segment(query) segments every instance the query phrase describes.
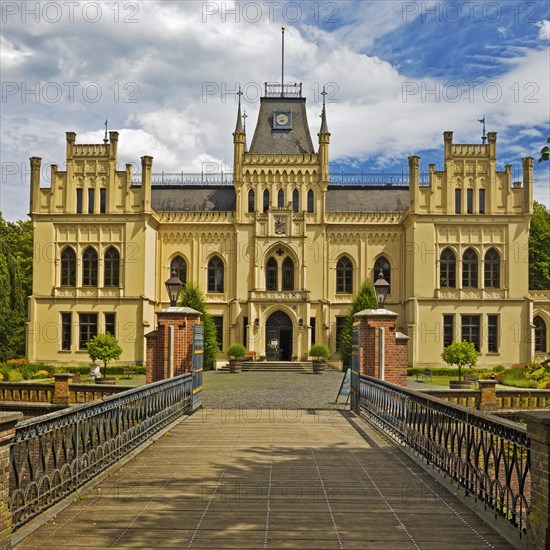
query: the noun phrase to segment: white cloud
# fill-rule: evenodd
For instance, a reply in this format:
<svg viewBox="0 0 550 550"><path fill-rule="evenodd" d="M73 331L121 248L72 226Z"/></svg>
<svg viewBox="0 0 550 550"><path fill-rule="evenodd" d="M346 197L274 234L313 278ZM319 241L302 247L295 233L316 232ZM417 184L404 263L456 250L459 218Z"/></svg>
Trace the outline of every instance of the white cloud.
<svg viewBox="0 0 550 550"><path fill-rule="evenodd" d="M550 39L550 20L543 20L534 24L539 28L538 38L542 40L546 40Z"/></svg>

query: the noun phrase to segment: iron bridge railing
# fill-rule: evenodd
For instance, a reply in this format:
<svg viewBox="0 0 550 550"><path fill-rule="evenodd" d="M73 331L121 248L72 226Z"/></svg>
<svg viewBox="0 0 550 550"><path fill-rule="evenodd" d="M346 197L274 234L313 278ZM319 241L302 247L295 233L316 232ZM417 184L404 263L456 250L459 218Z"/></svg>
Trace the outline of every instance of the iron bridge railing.
<svg viewBox="0 0 550 550"><path fill-rule="evenodd" d="M190 413L193 394L191 372L183 375L126 391L89 404L78 405L71 408L19 423L10 451L10 496L8 506L13 515L13 530L18 529L26 522L65 497L145 441L152 435L182 415Z"/></svg>
<svg viewBox="0 0 550 550"><path fill-rule="evenodd" d="M360 411L394 437L459 484L467 491L508 521L519 530L520 537L526 532L528 514L530 509L531 491L530 443L525 426L427 396L366 376L360 376L359 405Z"/></svg>

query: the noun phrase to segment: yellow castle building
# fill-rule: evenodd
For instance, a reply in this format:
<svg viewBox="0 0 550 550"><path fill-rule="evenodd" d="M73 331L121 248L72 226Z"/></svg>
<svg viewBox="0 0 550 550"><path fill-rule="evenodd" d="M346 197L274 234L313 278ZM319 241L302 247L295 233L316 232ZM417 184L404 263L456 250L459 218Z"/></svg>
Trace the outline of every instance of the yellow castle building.
<svg viewBox="0 0 550 550"><path fill-rule="evenodd" d="M124 347L120 363L145 363L145 334L154 329L155 312L169 305L164 283L174 269L182 281L195 281L203 291L218 330L221 350L238 341L258 356L289 361L306 358L312 343L326 343L337 361L336 339L360 282L374 280L381 270L391 287L384 307L399 314L397 328L409 336L409 366L440 366L443 347L453 340L472 340L480 352L479 365L528 363L536 352L549 350L548 294L543 292L538 298L529 296L527 250L533 198L533 158L523 158L523 181L513 181L511 165L497 170L496 133L489 133L487 144L455 144L452 132L444 132L444 170L420 173L420 157L409 156L409 174L329 174L330 135L324 106L316 147L312 142L301 85L266 85L250 147L239 108L234 136L234 166L232 174L154 174L152 156L141 156L141 174L133 174L131 165L120 171L117 166L118 132L110 132L105 144L77 144L75 132L66 133L66 171L51 167L51 188L40 187L40 158L32 157L30 210L35 236L34 274L27 335L27 353L30 361L57 364L89 363L85 344L95 333L112 332ZM277 358L269 344L277 340Z"/></svg>

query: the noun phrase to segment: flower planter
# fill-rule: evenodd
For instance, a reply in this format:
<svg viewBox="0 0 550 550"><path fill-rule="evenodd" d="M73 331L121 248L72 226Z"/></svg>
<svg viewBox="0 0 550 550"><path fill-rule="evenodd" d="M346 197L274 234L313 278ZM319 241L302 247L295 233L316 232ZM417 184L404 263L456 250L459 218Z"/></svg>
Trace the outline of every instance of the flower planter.
<svg viewBox="0 0 550 550"><path fill-rule="evenodd" d="M318 361L314 360L313 363L313 374L321 374L324 372L325 366L325 362L323 361Z"/></svg>
<svg viewBox="0 0 550 550"><path fill-rule="evenodd" d="M230 360L229 363L230 369L230 373L240 373L242 369L242 361L240 360Z"/></svg>

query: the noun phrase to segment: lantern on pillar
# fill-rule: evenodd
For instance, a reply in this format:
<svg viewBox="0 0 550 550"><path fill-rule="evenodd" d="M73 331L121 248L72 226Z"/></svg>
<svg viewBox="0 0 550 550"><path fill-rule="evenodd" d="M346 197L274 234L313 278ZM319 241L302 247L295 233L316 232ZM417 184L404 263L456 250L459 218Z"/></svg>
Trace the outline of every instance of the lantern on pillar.
<svg viewBox="0 0 550 550"><path fill-rule="evenodd" d="M378 303L378 308L383 309L385 301L390 285L384 278L382 270L380 270L377 281L373 284L376 295Z"/></svg>
<svg viewBox="0 0 550 550"><path fill-rule="evenodd" d="M179 295L182 285L182 283L178 277L175 270L171 272L171 277L165 282L165 286L169 297L171 307L176 307Z"/></svg>

